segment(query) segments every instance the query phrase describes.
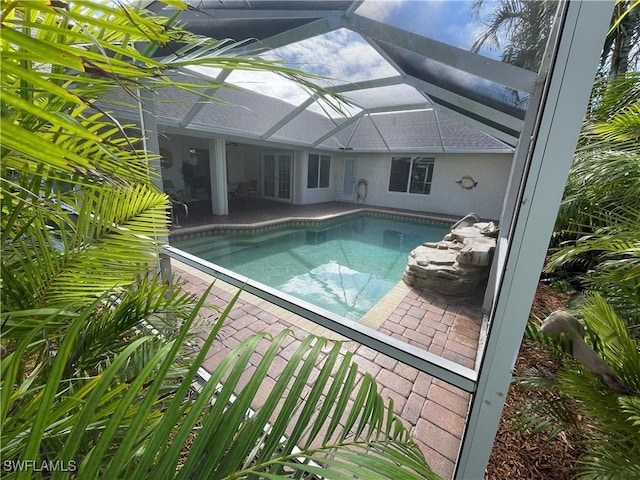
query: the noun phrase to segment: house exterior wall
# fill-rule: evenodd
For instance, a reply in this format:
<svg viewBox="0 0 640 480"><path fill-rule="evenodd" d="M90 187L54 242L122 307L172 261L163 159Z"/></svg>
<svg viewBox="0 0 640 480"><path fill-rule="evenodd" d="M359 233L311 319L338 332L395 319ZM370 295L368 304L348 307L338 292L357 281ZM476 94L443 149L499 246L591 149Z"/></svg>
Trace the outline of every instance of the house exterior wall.
<svg viewBox="0 0 640 480"><path fill-rule="evenodd" d="M460 217L473 212L484 218L496 220L500 218L510 172L513 155L509 153L479 154L457 154L439 153L420 155L434 158L434 166L431 190L429 195L390 192L388 188L391 163L391 158L395 156L409 156L405 154L350 154L349 158L357 159L356 172L356 179L365 178L368 182L367 194L364 204L389 207L450 215ZM338 176L335 186L335 200L340 199L340 190L342 185L344 168L342 161L336 161L335 165ZM464 176L469 176L478 182L476 187L466 191L457 182Z"/></svg>
<svg viewBox="0 0 640 480"><path fill-rule="evenodd" d="M302 154L300 181L301 179L300 192L301 204L309 204L329 202L338 200L340 191L339 186L343 169L342 162L338 155L325 152L315 152L304 151ZM318 153L322 155L328 155L331 157L330 173L330 184L328 188L307 188L308 168L308 157L309 153Z"/></svg>

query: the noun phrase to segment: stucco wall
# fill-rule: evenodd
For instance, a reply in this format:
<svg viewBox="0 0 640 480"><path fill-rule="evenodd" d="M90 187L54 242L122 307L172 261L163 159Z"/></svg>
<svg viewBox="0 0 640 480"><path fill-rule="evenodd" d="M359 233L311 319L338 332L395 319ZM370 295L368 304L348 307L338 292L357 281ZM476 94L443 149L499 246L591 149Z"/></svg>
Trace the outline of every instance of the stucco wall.
<svg viewBox="0 0 640 480"><path fill-rule="evenodd" d="M302 151L301 172L301 204L309 204L335 201L339 199L339 186L343 169L341 160L338 155L330 154L323 152L310 152ZM330 172L330 183L328 188L307 188L308 170L308 153L319 153L322 155L328 155L331 157Z"/></svg>
<svg viewBox="0 0 640 480"><path fill-rule="evenodd" d="M499 219L511 167L512 154L439 154L424 155L435 159L430 195L388 192L389 173L392 155L350 155L357 160L357 179L366 178L369 184L365 204L461 216L472 212L489 219ZM464 176L469 176L478 182L475 188L466 190L456 183Z"/></svg>

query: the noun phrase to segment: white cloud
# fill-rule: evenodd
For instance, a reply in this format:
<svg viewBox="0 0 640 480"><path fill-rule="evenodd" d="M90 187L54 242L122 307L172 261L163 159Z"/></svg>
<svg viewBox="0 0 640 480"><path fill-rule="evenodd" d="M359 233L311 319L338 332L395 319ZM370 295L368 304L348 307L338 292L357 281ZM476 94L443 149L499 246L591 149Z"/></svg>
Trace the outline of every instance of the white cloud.
<svg viewBox="0 0 640 480"><path fill-rule="evenodd" d="M239 87L282 100L294 105L298 105L306 100L309 96L309 92L291 80L275 73L258 71L247 71L237 70L230 74L226 81Z"/></svg>
<svg viewBox="0 0 640 480"><path fill-rule="evenodd" d="M274 58L290 62L293 66L327 78L326 83L330 84L351 82L393 75L397 72L367 43L357 34L345 29L340 29L335 31L280 48L273 52Z"/></svg>
<svg viewBox="0 0 640 480"><path fill-rule="evenodd" d="M407 2L406 0L366 0L356 11L357 14L376 20L383 22L387 21L394 12L402 8Z"/></svg>
<svg viewBox="0 0 640 480"><path fill-rule="evenodd" d="M381 22L388 23L406 30L462 48L469 49L473 42L477 37L482 27L473 20L471 13L471 0L366 0L356 13ZM492 0L485 3L492 4Z"/></svg>
<svg viewBox="0 0 640 480"><path fill-rule="evenodd" d="M312 80L324 86L355 82L396 75L397 71L373 48L359 35L346 29L341 29L279 48L262 57L284 62L289 66L323 77ZM366 0L355 13L463 48L469 48L481 28L470 16L470 1L404 0ZM299 105L309 97L310 93L295 83L281 76L268 72L234 71L227 81L241 87L280 99L294 105ZM460 78L461 83L471 85L478 82L477 77ZM315 106L310 109L322 114L322 108Z"/></svg>
<svg viewBox="0 0 640 480"><path fill-rule="evenodd" d="M375 50L358 35L343 28L336 31L279 48L262 57L283 62L289 66L324 78L312 78L311 80L323 86L354 82L396 75L397 73ZM294 105L299 105L309 97L310 93L294 82L274 73L246 71L239 70L232 73L226 81L240 87L283 100ZM310 110L325 114L317 104ZM354 114L357 109L349 113Z"/></svg>

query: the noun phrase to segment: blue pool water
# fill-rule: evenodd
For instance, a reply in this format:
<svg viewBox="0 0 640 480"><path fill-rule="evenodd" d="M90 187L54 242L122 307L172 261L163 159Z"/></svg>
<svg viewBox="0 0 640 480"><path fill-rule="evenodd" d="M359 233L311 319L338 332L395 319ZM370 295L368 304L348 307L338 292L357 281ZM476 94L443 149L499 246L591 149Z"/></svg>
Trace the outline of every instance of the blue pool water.
<svg viewBox="0 0 640 480"><path fill-rule="evenodd" d="M350 319L357 320L380 300L402 277L409 252L422 243L441 240L449 231L449 225L400 220L364 215L346 217L343 221L293 228L281 228L258 233L239 233L224 235L212 235L183 239L172 239L173 246L206 260Z"/></svg>

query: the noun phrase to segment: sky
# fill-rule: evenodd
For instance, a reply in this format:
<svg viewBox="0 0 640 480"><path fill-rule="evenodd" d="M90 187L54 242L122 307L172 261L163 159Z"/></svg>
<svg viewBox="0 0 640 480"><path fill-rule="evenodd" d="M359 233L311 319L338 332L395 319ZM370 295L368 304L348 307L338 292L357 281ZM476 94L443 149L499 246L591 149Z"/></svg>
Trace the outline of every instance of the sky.
<svg viewBox="0 0 640 480"><path fill-rule="evenodd" d="M482 28L474 20L471 13L472 1L452 0L366 0L356 13L386 23L468 50Z"/></svg>
<svg viewBox="0 0 640 480"><path fill-rule="evenodd" d="M346 29L340 29L326 34L279 48L264 56L268 58L288 62L295 68L299 68L328 78L317 82L322 85L349 83L365 80L394 76L399 73L359 35ZM482 27L474 19L471 12L472 1L440 0L367 0L356 10L356 14L468 50ZM302 103L310 94L284 78L269 73L234 71L227 80L235 85L264 93L296 105ZM321 113L321 108L316 105L313 110ZM469 82L477 82L478 78L468 78Z"/></svg>

